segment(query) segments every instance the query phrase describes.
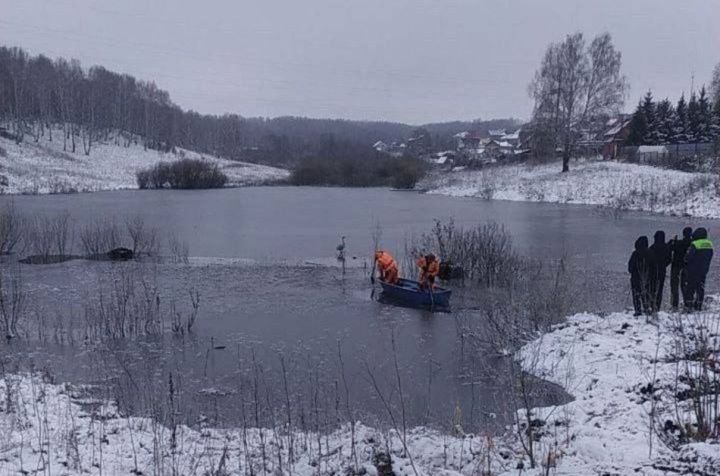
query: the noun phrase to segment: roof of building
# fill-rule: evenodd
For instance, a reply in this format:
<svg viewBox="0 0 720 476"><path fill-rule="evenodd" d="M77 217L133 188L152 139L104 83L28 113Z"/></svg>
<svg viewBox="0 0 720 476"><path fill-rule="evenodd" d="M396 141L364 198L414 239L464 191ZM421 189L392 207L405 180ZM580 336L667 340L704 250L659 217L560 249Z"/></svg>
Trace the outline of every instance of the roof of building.
<svg viewBox="0 0 720 476"><path fill-rule="evenodd" d="M521 129L517 129L517 130L511 133L507 133L503 135L500 139L505 141L510 140L519 140Z"/></svg>
<svg viewBox="0 0 720 476"><path fill-rule="evenodd" d="M630 122L630 120L625 120L621 121L617 119L603 135L606 137L614 136L621 132Z"/></svg>
<svg viewBox="0 0 720 476"><path fill-rule="evenodd" d="M486 144L485 143L486 146L494 144L501 148L513 148L512 144L506 141L501 141L493 139Z"/></svg>

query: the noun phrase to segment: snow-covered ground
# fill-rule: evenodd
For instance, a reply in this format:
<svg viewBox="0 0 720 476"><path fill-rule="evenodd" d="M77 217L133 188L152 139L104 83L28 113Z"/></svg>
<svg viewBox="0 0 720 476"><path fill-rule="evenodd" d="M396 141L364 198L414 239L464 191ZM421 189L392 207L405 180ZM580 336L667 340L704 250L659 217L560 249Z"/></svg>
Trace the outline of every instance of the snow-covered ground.
<svg viewBox="0 0 720 476"><path fill-rule="evenodd" d="M605 206L617 210L639 210L668 214L712 218L720 218L720 178L711 174L689 173L643 165L609 161L588 160L571 162L569 173L561 173L561 164L492 166L482 170L461 170L433 173L417 186L432 193L454 196L517 201L551 202Z"/></svg>
<svg viewBox="0 0 720 476"><path fill-rule="evenodd" d="M720 309L714 305L708 313L684 315L661 313L649 323L626 312L615 313L605 316L590 314L576 314L549 333L525 346L520 352L525 367L535 375L563 386L576 400L561 406L536 409L532 416L544 422L539 454L544 459L549 451L557 463L557 474L572 475L611 474L641 474L646 475L687 474L720 475L720 441L689 444L672 451L658 439L667 420L676 422L677 415L689 423L694 419L687 412L687 401L675 406L673 395L687 387L679 376L687 363L692 368L695 364L678 357L675 338L681 325L687 334L717 331L720 327ZM715 355L708 357L718 362L717 346Z"/></svg>
<svg viewBox="0 0 720 476"><path fill-rule="evenodd" d="M55 130L51 142L47 134L36 143L33 137L29 136L19 145L12 141L0 137L0 175L7 178L8 185L0 188L7 193L54 193L128 189L137 189L136 172L152 166L161 161L174 161L183 158L199 158L218 163L229 179L229 186L255 185L280 181L290 176L287 170L261 165L226 160L181 149L176 154L145 150L140 143L124 147L124 139L120 139L117 145L114 139L93 144L89 156L83 153L79 138L76 153L64 152L61 130Z"/></svg>
<svg viewBox="0 0 720 476"><path fill-rule="evenodd" d="M677 326L696 331L720 328L720 310L716 305L709 313L685 315L659 314L652 324L623 311L609 315L577 314L516 353L528 371L565 387L576 398L568 404L532 410L539 440L534 443L539 466L533 470L512 428L505 437L477 436L451 436L421 427L408 431L405 450L400 434L357 425L354 441L348 425L327 436L286 432L282 425L274 430L190 428L180 426L174 431L144 418L122 418L112 404L87 401L70 386L50 384L33 375L7 375L0 382L0 474L14 474L25 471L47 474L292 474L380 474L377 465L380 455L390 453L394 475L455 475L537 475L544 474L575 475L609 474L615 475L720 474L720 442L693 443L673 450L661 442L655 427L684 413L684 403L676 409L667 398L679 390L675 372L686 364L677 354L672 336L677 334ZM353 473L346 472L350 467L361 471ZM95 403L94 410L88 410L88 403Z"/></svg>

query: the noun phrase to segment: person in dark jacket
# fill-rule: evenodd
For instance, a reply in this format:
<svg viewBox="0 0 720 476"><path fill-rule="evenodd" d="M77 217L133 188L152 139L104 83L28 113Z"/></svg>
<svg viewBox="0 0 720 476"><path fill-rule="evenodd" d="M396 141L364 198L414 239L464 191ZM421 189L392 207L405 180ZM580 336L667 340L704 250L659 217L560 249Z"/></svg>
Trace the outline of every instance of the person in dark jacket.
<svg viewBox="0 0 720 476"><path fill-rule="evenodd" d="M670 247L672 256L670 284L671 292L671 303L673 310L678 310L680 294L682 292L683 301L687 302L686 296L687 278L685 270L685 259L687 251L691 244L692 240L692 228L686 226L682 232L683 237L680 240L676 235L670 242Z"/></svg>
<svg viewBox="0 0 720 476"><path fill-rule="evenodd" d="M643 313L649 314L652 312L653 304L652 292L653 286L652 282L656 271L653 256L648 247L648 237L642 236L635 241L635 251L632 253L628 263L628 271L631 277L631 287L635 316L639 316Z"/></svg>
<svg viewBox="0 0 720 476"><path fill-rule="evenodd" d="M700 227L693 232L692 241L685 258L687 278L687 294L688 300L685 304L687 311L694 310L698 311L702 310L704 295L705 282L713 255L713 247L712 243L708 238L708 234L705 228Z"/></svg>
<svg viewBox="0 0 720 476"><path fill-rule="evenodd" d="M649 248L652 254L655 266L655 273L652 280L653 287L652 292L654 311L659 311L661 307L664 289L664 285L666 277L667 266L671 264L671 251L669 246L665 239L665 231L657 231L654 235L654 242Z"/></svg>

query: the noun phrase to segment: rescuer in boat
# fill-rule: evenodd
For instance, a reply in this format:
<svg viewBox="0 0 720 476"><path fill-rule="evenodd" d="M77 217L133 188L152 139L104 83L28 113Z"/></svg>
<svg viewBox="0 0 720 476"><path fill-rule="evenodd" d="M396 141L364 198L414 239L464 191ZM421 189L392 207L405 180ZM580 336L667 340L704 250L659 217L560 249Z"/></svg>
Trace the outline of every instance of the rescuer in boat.
<svg viewBox="0 0 720 476"><path fill-rule="evenodd" d="M434 254L430 253L417 259L416 263L420 271L419 281L421 289L435 288L435 280L439 273L440 269L439 262Z"/></svg>
<svg viewBox="0 0 720 476"><path fill-rule="evenodd" d="M384 282L392 284L397 284L399 281L399 275L397 263L393 257L387 252L383 250L378 250L375 254L375 261L377 265L379 274L379 279Z"/></svg>

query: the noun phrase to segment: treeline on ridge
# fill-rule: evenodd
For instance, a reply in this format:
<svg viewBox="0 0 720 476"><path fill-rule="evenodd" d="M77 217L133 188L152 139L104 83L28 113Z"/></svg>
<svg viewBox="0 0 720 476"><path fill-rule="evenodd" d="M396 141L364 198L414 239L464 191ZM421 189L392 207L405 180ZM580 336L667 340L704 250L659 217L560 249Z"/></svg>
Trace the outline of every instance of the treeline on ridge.
<svg viewBox="0 0 720 476"><path fill-rule="evenodd" d="M147 148L170 151L180 147L233 160L241 160L293 168L306 161L316 164L322 161L340 161L328 169L360 170L361 161L377 159L371 144L379 140L389 143L410 138L417 126L391 122L304 118L300 117L248 118L236 114L210 115L184 110L172 101L168 92L159 88L151 81L140 80L130 75L113 72L101 66L84 69L77 60L51 59L43 55L34 56L19 48L0 47L0 121L9 131L5 133L18 141L49 135L50 140L62 140L66 151L89 154L95 142L111 137L128 147L132 143L140 143ZM430 124L422 126L430 135L434 150L454 148L453 134L461 130L485 130L514 126L518 122L512 119ZM382 176L388 168L383 164L372 164L370 176ZM367 175L343 181L366 183ZM53 136L53 129L62 128L62 137Z"/></svg>

